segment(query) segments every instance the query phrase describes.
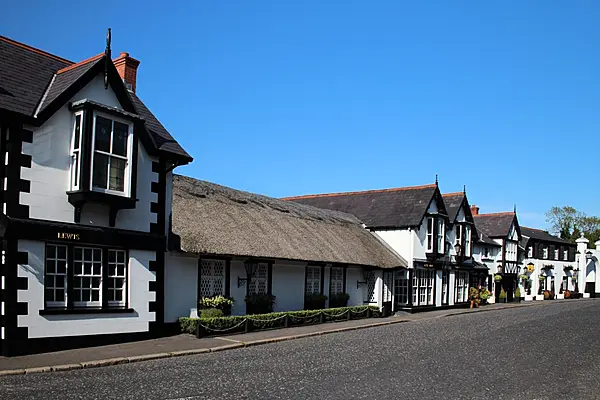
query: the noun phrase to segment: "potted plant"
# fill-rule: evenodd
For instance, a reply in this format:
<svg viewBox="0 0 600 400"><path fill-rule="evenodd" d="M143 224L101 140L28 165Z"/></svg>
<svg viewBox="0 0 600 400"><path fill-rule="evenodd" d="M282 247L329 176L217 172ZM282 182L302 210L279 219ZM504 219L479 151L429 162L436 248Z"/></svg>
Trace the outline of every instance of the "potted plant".
<svg viewBox="0 0 600 400"><path fill-rule="evenodd" d="M502 276L499 274L495 274L494 277L494 281L496 282L500 282L502 280Z"/></svg>
<svg viewBox="0 0 600 400"><path fill-rule="evenodd" d="M234 299L230 297L226 297L222 295L218 295L211 297L204 297L200 299L198 306L199 310L216 309L222 311L223 315L227 316L231 314L232 307L234 303Z"/></svg>
<svg viewBox="0 0 600 400"><path fill-rule="evenodd" d="M324 309L325 307L325 303L328 297L320 294L306 294L305 297L305 303L304 309L307 310L313 310Z"/></svg>
<svg viewBox="0 0 600 400"><path fill-rule="evenodd" d="M564 291L564 298L566 299L570 299L571 297L571 291L567 289L567 290Z"/></svg>
<svg viewBox="0 0 600 400"><path fill-rule="evenodd" d="M516 290L515 291L515 297L519 303L520 303L522 299L521 298L521 292L519 287L517 286Z"/></svg>
<svg viewBox="0 0 600 400"><path fill-rule="evenodd" d="M472 286L469 290L469 294L470 308L478 308L481 301L480 297L480 293L478 289Z"/></svg>
<svg viewBox="0 0 600 400"><path fill-rule="evenodd" d="M500 302L505 303L506 301L507 295L504 289L505 288L501 288L501 290L499 296Z"/></svg>
<svg viewBox="0 0 600 400"><path fill-rule="evenodd" d="M553 300L555 296L555 293L552 291L548 290L544 290L543 295L544 293L544 300Z"/></svg>
<svg viewBox="0 0 600 400"><path fill-rule="evenodd" d="M487 300L491 297L491 292L486 288L482 288L480 291L479 295L481 300L481 304L487 304Z"/></svg>
<svg viewBox="0 0 600 400"><path fill-rule="evenodd" d="M332 294L329 299L329 308L346 307L348 303L350 295L346 293L339 293L335 294Z"/></svg>
<svg viewBox="0 0 600 400"><path fill-rule="evenodd" d="M273 309L275 301L275 296L268 294L255 294L246 296L245 300L246 306L246 315L259 314L265 314L273 312Z"/></svg>

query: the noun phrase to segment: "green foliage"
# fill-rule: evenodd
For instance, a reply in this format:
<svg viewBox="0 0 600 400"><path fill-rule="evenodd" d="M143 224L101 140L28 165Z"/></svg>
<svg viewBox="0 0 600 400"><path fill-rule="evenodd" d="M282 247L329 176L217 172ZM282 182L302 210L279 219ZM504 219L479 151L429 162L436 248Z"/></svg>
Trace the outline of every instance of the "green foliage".
<svg viewBox="0 0 600 400"><path fill-rule="evenodd" d="M506 300L507 295L503 287L502 289L501 287L501 291L499 295L499 299L504 300Z"/></svg>
<svg viewBox="0 0 600 400"><path fill-rule="evenodd" d="M562 238L573 242L580 237L580 233L583 232L584 236L593 244L600 239L600 217L594 216L588 216L572 207L568 206L558 207L554 206L546 214L546 220L551 226L553 233L558 235Z"/></svg>
<svg viewBox="0 0 600 400"><path fill-rule="evenodd" d="M246 308L247 314L263 314L272 313L275 302L275 296L268 294L256 294L250 295L245 297Z"/></svg>
<svg viewBox="0 0 600 400"><path fill-rule="evenodd" d="M479 295L482 300L486 300L491 296L491 292L486 288L482 288Z"/></svg>
<svg viewBox="0 0 600 400"><path fill-rule="evenodd" d="M205 309L218 309L222 311L225 316L231 314L231 308L234 303L234 299L220 295L216 296L210 297L204 297L200 299L198 307L200 310Z"/></svg>
<svg viewBox="0 0 600 400"><path fill-rule="evenodd" d="M494 281L496 282L500 282L502 280L502 276L498 274L495 274L494 277Z"/></svg>
<svg viewBox="0 0 600 400"><path fill-rule="evenodd" d="M475 288L476 287L471 287L469 290L469 300L475 300L480 299L480 293L479 289Z"/></svg>
<svg viewBox="0 0 600 400"><path fill-rule="evenodd" d="M521 292L519 287L517 285L517 287L515 291L515 296L516 298L520 298L521 296Z"/></svg>
<svg viewBox="0 0 600 400"><path fill-rule="evenodd" d="M200 309L200 318L211 318L221 317L225 316L223 310L215 308L208 308L204 309Z"/></svg>
<svg viewBox="0 0 600 400"><path fill-rule="evenodd" d="M306 294L305 297L304 306L305 310L315 310L324 309L325 307L325 303L328 297L320 294Z"/></svg>
<svg viewBox="0 0 600 400"><path fill-rule="evenodd" d="M329 307L331 308L342 307L346 307L350 297L350 295L346 293L336 293L338 294L333 294L330 296L329 303Z"/></svg>
<svg viewBox="0 0 600 400"><path fill-rule="evenodd" d="M179 319L180 330L183 333L195 334L198 323L213 330L228 330L227 333L243 332L245 327L244 324L247 318L251 320L252 329L258 330L263 329L282 328L285 324L285 315L289 316L290 325L297 325L312 324L320 321L320 314L323 313L323 321L330 321L345 320L347 317L347 312L351 312L353 320L366 317L366 310L371 309L372 316L379 316L379 308L375 306L355 306L353 307L347 307L333 308L322 310L306 310L253 315L205 318L189 318L185 317Z"/></svg>

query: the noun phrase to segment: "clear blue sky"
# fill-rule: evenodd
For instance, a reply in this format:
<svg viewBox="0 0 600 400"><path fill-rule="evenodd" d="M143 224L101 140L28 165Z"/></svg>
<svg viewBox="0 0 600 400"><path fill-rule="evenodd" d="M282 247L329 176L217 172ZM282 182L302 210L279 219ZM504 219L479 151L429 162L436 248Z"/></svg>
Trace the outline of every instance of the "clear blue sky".
<svg viewBox="0 0 600 400"><path fill-rule="evenodd" d="M596 1L293 1L199 1L181 5L177 2L80 2L71 7L22 0L3 4L1 34L76 61L103 52L106 28L113 28L113 55L125 50L141 61L138 78L138 94L196 160L178 172L236 188L277 197L310 193L360 190L432 183L438 173L442 192L460 191L466 183L470 202L481 206L481 212L510 211L516 202L522 225L545 228L544 212L554 205L571 205L589 214L600 215L600 2Z"/></svg>

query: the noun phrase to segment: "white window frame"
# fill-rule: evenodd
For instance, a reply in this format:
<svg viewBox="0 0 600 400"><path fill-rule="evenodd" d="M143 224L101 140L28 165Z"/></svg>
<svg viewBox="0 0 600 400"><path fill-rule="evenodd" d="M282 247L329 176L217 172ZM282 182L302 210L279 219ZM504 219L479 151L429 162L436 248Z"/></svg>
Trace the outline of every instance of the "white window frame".
<svg viewBox="0 0 600 400"><path fill-rule="evenodd" d="M533 246L528 246L528 258L532 258L533 256Z"/></svg>
<svg viewBox="0 0 600 400"><path fill-rule="evenodd" d="M461 224L456 224L455 229L455 241L454 245L459 244L462 246L462 236L463 228Z"/></svg>
<svg viewBox="0 0 600 400"><path fill-rule="evenodd" d="M103 273L102 269L104 264L102 248L87 246L76 246L73 248L74 254L76 249L80 248L82 252L81 260L83 270L81 274L76 274L76 270L73 270L73 282L77 278L93 280L95 278L101 280L97 291L99 292L98 301L84 301L82 300L73 302L75 307L101 307L103 299L102 295L104 283L102 277ZM100 274L98 275L94 274L93 265L91 274L85 274L85 250L89 248L92 252L92 262L96 261L94 257L94 250L100 250ZM74 294L77 291L90 290L90 297L92 291L96 291L93 287L93 283L90 284L90 288L86 289L82 284L80 288L76 287L74 282L72 290ZM76 259L73 254L73 260L69 266L74 269L75 267L75 262L81 261Z"/></svg>
<svg viewBox="0 0 600 400"><path fill-rule="evenodd" d="M471 227L467 225L464 228L464 243L465 249L464 256L467 257L471 257L472 253L472 244L471 231Z"/></svg>
<svg viewBox="0 0 600 400"><path fill-rule="evenodd" d="M70 176L70 186L69 184L71 190L78 190L80 186L81 167L82 137L84 133L84 115L83 111L79 111L74 113L73 123L72 128L70 151L71 158L70 171L69 178ZM80 120L79 141L76 143L75 138L76 127L77 121L78 116ZM77 168L76 173L74 170L74 166L76 162ZM77 144L77 149L75 149L75 144Z"/></svg>
<svg viewBox="0 0 600 400"><path fill-rule="evenodd" d="M559 249L555 249L554 252L554 259L557 260L559 259L560 250Z"/></svg>
<svg viewBox="0 0 600 400"><path fill-rule="evenodd" d="M44 277L45 279L50 276L54 277L57 276L64 276L64 286L62 289L64 292L63 301L48 301L45 297L45 290L51 289L54 293L54 299L56 290L61 288L56 287L56 285L49 286L47 281L44 282L44 298L46 307L66 307L68 299L67 300L68 290L67 285L69 264L68 259L68 246L48 242L44 248L45 253L44 256ZM57 271L57 265L59 261L65 261L65 273L60 275ZM52 245L55 249L55 257L51 258L48 258L47 248ZM48 273L47 266L48 261L53 261L55 269L53 273ZM58 258L58 247L64 247L65 251L65 258Z"/></svg>
<svg viewBox="0 0 600 400"><path fill-rule="evenodd" d="M444 219L440 218L437 218L437 251L440 255L445 253L445 223Z"/></svg>
<svg viewBox="0 0 600 400"><path fill-rule="evenodd" d="M462 271L457 271L455 275L455 281L456 285L455 292L455 303L463 303L468 301L469 289L469 276L468 272Z"/></svg>
<svg viewBox="0 0 600 400"><path fill-rule="evenodd" d="M548 259L549 250L548 247L544 247L543 250L543 259Z"/></svg>
<svg viewBox="0 0 600 400"><path fill-rule="evenodd" d="M91 148L91 161L90 186L93 191L101 192L111 194L128 197L130 196L131 185L133 148L133 124L131 121L108 114L96 111L93 112ZM128 126L127 149L127 156L125 157L102 151L95 149L96 121L98 116L108 119L112 121L111 139L110 146L112 152L114 125L114 121L124 124ZM95 187L93 183L94 167L95 156L97 152L109 157L109 161L107 175L107 186L110 186L110 158L113 157L125 160L124 187L124 191L119 191L111 189Z"/></svg>
<svg viewBox="0 0 600 400"><path fill-rule="evenodd" d="M427 217L426 222L426 236L425 240L426 252L431 252L433 251L434 243L434 236L435 218L431 217Z"/></svg>
<svg viewBox="0 0 600 400"><path fill-rule="evenodd" d="M128 255L126 250L118 249L108 249L108 260L105 261L108 268L106 275L107 277L107 292L113 292L114 295L120 291L122 292L122 300L108 300L107 302L108 306L125 306L127 302L128 271L129 271L128 264ZM116 283L118 279L123 279L123 283L121 288L117 287ZM115 253L115 261L111 263L110 258L111 252ZM118 255L123 254L123 262L118 262ZM123 267L123 274L118 274L119 266ZM111 266L115 266L115 273L111 275Z"/></svg>
<svg viewBox="0 0 600 400"><path fill-rule="evenodd" d="M564 250L563 253L563 260L566 261L568 260L568 250Z"/></svg>
<svg viewBox="0 0 600 400"><path fill-rule="evenodd" d="M305 295L321 295L322 267L320 266L307 265L306 270L306 276Z"/></svg>
<svg viewBox="0 0 600 400"><path fill-rule="evenodd" d="M330 286L329 290L331 295L339 294L344 292L344 267L330 267L330 280L329 282Z"/></svg>
<svg viewBox="0 0 600 400"><path fill-rule="evenodd" d="M435 278L435 271L427 269L415 269L413 272L412 286L413 284L413 306L433 305L435 301L434 296L433 289Z"/></svg>

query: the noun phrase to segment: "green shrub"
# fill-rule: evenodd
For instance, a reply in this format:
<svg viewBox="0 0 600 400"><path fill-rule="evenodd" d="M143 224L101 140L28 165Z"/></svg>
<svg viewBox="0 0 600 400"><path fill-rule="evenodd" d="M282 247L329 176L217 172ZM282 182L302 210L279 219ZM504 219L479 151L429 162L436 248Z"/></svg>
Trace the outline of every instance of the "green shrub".
<svg viewBox="0 0 600 400"><path fill-rule="evenodd" d="M329 299L329 307L332 308L343 307L347 307L348 302L350 297L350 295L346 293L338 293L336 294L332 294Z"/></svg>
<svg viewBox="0 0 600 400"><path fill-rule="evenodd" d="M205 309L217 309L222 310L224 315L231 315L231 309L234 303L234 299L230 297L226 297L221 295L211 297L203 297L199 302L198 307L200 310Z"/></svg>
<svg viewBox="0 0 600 400"><path fill-rule="evenodd" d="M315 310L324 309L325 307L325 303L328 297L320 294L306 294L305 297L304 306L305 310Z"/></svg>
<svg viewBox="0 0 600 400"><path fill-rule="evenodd" d="M263 314L272 313L275 302L275 296L268 294L256 294L252 295L246 296L245 300L246 306L246 314Z"/></svg>
<svg viewBox="0 0 600 400"><path fill-rule="evenodd" d="M516 298L520 298L521 296L521 292L519 287L517 287L515 291L515 296Z"/></svg>
<svg viewBox="0 0 600 400"><path fill-rule="evenodd" d="M505 288L501 288L500 294L499 295L499 299L504 302L506 299L507 295L504 289Z"/></svg>
<svg viewBox="0 0 600 400"><path fill-rule="evenodd" d="M337 321L347 319L347 313L350 311L352 319L357 319L367 317L367 309L370 309L373 317L379 316L381 311L375 306L356 306L350 307L331 308L322 310L306 310L263 314L240 316L202 318L179 318L180 329L182 333L196 334L197 327L199 323L208 329L208 334L220 331L225 331L229 333L244 332L246 319L250 319L251 329L258 330L280 328L285 326L285 317L287 314L290 326L294 326L318 323L323 315L323 321Z"/></svg>
<svg viewBox="0 0 600 400"><path fill-rule="evenodd" d="M225 316L223 310L215 308L208 308L200 310L200 318L213 318L221 317Z"/></svg>

